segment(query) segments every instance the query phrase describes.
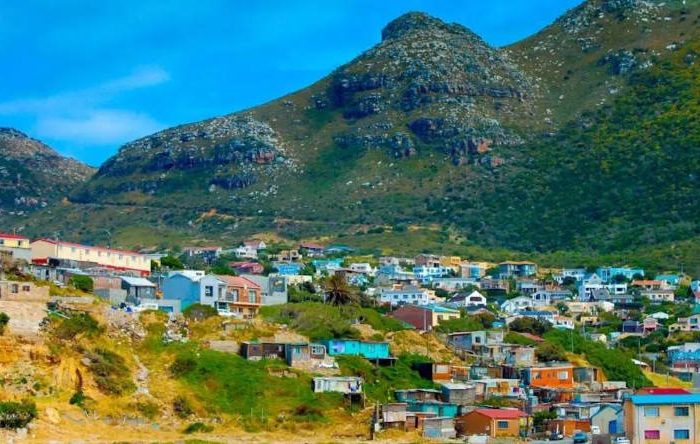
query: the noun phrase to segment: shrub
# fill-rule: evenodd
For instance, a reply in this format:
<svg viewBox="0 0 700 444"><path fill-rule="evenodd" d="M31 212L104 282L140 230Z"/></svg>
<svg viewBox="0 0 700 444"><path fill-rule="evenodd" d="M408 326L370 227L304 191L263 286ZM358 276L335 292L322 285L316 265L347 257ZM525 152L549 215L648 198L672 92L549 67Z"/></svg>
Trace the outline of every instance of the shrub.
<svg viewBox="0 0 700 444"><path fill-rule="evenodd" d="M530 333L536 335L541 335L552 329L552 327L550 323L546 321L534 318L521 317L514 320L509 326L510 330L517 332L521 332Z"/></svg>
<svg viewBox="0 0 700 444"><path fill-rule="evenodd" d="M218 315L217 310L213 307L205 305L199 304L193 304L188 307L183 311L183 315L188 319L200 321Z"/></svg>
<svg viewBox="0 0 700 444"><path fill-rule="evenodd" d="M192 371L196 368L197 364L193 358L185 356L177 356L175 360L171 366L169 370L173 377L179 377L184 375Z"/></svg>
<svg viewBox="0 0 700 444"><path fill-rule="evenodd" d="M136 408L146 419L152 420L158 416L160 412L159 405L151 401L143 401L145 402L140 402L136 404Z"/></svg>
<svg viewBox="0 0 700 444"><path fill-rule="evenodd" d="M184 265L178 258L171 256L165 256L160 259L160 263L162 267L167 268L173 270L180 270L184 269Z"/></svg>
<svg viewBox="0 0 700 444"><path fill-rule="evenodd" d="M193 414L193 410L191 405L189 401L185 396L179 395L174 399L172 404L174 413L179 417L183 419L188 417Z"/></svg>
<svg viewBox="0 0 700 444"><path fill-rule="evenodd" d="M184 431L184 433L188 434L197 433L209 433L209 432L213 431L213 427L209 425L205 424L201 422L196 422L187 426L187 427Z"/></svg>
<svg viewBox="0 0 700 444"><path fill-rule="evenodd" d="M73 339L80 334L83 334L88 337L93 337L101 334L104 329L99 324L97 320L87 313L82 312L73 315L66 319L61 319L61 320L54 330L54 334L60 339L69 340Z"/></svg>
<svg viewBox="0 0 700 444"><path fill-rule="evenodd" d="M37 410L34 402L25 400L19 403L10 401L6 402L0 402L0 428L11 429L16 429L25 427L28 424L37 416Z"/></svg>
<svg viewBox="0 0 700 444"><path fill-rule="evenodd" d="M564 350L559 344L547 342L544 342L537 345L535 352L538 360L546 362L555 361L566 361L566 355Z"/></svg>
<svg viewBox="0 0 700 444"><path fill-rule="evenodd" d="M70 285L79 290L86 292L92 292L94 287L93 279L88 276L82 275L75 275L70 278L69 283Z"/></svg>
<svg viewBox="0 0 700 444"><path fill-rule="evenodd" d="M0 312L0 335L4 334L4 331L9 322L10 318L9 317L6 313L2 312Z"/></svg>
<svg viewBox="0 0 700 444"><path fill-rule="evenodd" d="M113 395L118 395L131 392L136 388L131 378L131 373L124 360L121 356L109 350L98 347L86 353L86 357L90 359L91 363L88 368L93 375L97 386L100 391L106 394Z"/></svg>

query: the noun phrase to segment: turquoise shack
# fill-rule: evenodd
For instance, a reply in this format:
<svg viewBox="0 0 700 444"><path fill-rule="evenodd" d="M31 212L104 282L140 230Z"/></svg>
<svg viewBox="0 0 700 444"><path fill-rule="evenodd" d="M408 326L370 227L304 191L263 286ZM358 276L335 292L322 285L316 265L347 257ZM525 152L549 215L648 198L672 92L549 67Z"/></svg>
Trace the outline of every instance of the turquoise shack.
<svg viewBox="0 0 700 444"><path fill-rule="evenodd" d="M328 339L320 342L325 346L329 356L349 355L356 356L361 356L369 360L379 364L386 363L392 363L396 359L390 356L389 345L387 342L369 342L350 339Z"/></svg>

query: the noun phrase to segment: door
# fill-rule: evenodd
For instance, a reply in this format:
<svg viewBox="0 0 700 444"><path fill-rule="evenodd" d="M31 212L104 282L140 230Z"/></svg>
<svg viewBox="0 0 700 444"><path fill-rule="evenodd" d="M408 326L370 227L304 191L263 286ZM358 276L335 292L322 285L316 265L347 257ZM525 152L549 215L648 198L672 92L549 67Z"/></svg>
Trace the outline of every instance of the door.
<svg viewBox="0 0 700 444"><path fill-rule="evenodd" d="M609 421L608 429L608 433L611 434L617 434L617 420L611 420L613 421Z"/></svg>

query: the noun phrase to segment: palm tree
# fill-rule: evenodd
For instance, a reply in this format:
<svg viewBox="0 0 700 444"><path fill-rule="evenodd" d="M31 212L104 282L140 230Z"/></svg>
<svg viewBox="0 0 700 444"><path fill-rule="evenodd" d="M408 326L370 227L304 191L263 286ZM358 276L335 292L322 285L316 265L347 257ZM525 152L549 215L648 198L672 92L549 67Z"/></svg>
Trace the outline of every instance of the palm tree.
<svg viewBox="0 0 700 444"><path fill-rule="evenodd" d="M326 297L325 300L326 302L336 306L353 304L357 302L357 295L354 289L349 286L343 276L338 274L334 274L324 281L324 289Z"/></svg>

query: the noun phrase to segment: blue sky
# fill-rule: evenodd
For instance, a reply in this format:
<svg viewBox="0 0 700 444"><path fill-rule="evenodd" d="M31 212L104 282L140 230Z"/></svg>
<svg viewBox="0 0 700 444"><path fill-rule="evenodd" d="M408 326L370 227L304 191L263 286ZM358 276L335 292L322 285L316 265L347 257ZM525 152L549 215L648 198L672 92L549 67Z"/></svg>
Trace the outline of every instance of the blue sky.
<svg viewBox="0 0 700 444"><path fill-rule="evenodd" d="M425 11L446 21L462 23L496 46L512 43L538 31L581 0L491 0L435 1L317 0L300 1L256 0L252 1L216 0L183 1L141 0L100 1L0 0L0 52L2 56L0 92L0 126L12 126L48 143L61 152L96 166L116 152L121 144L164 128L244 109L307 86L380 41L380 31L387 22L407 11Z"/></svg>

